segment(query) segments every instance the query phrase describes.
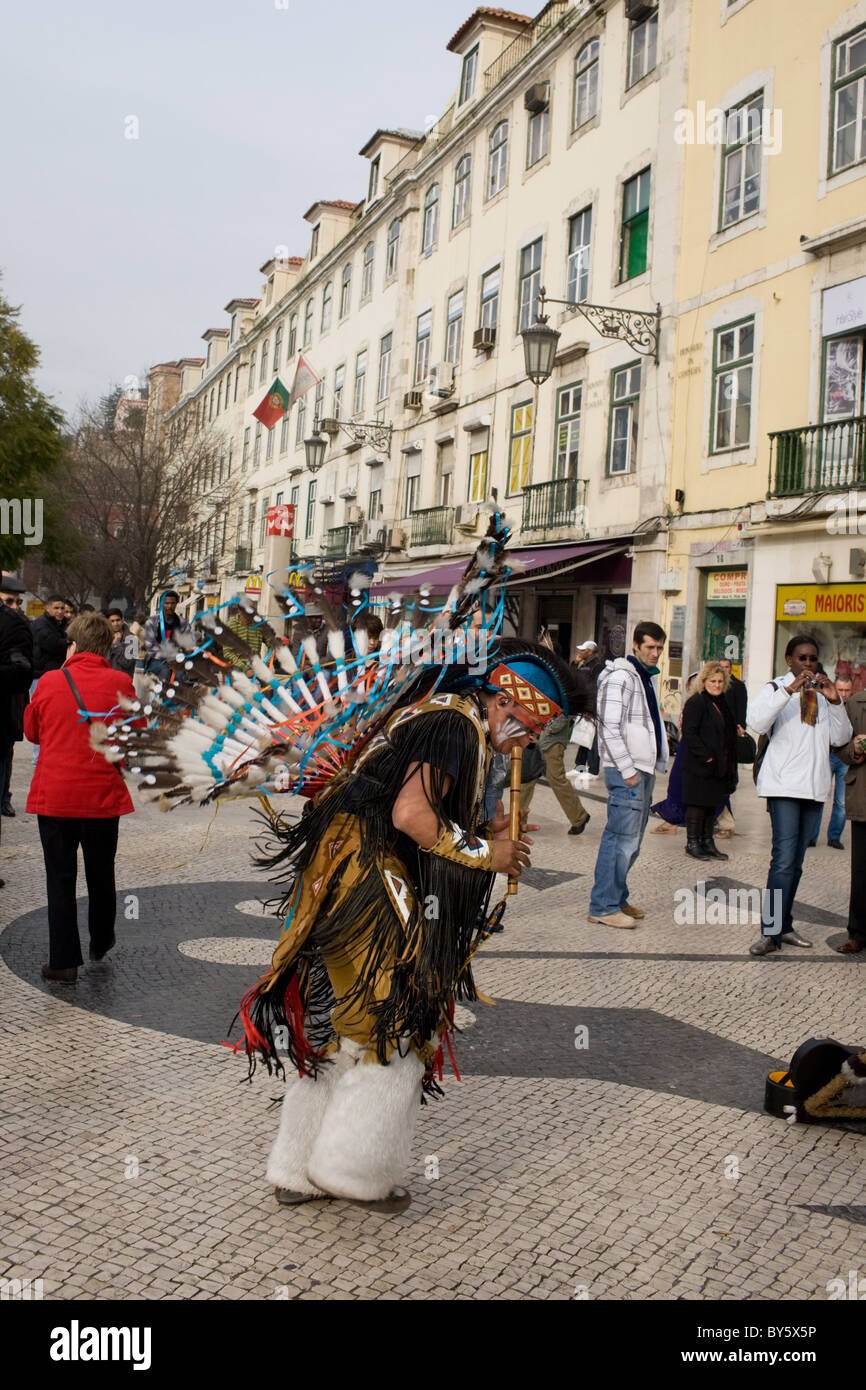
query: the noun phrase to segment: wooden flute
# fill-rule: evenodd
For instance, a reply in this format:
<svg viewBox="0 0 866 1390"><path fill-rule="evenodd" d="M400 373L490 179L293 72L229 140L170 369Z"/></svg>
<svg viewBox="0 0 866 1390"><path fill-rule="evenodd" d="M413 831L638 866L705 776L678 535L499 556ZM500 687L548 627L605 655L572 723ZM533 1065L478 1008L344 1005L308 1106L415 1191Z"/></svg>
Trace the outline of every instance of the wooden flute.
<svg viewBox="0 0 866 1390"><path fill-rule="evenodd" d="M521 837L520 803L521 799L522 765L523 748L518 746L511 750L510 801L509 813L510 817L509 833L511 841L519 841ZM517 894L518 889L518 879L509 877L507 889L507 895Z"/></svg>

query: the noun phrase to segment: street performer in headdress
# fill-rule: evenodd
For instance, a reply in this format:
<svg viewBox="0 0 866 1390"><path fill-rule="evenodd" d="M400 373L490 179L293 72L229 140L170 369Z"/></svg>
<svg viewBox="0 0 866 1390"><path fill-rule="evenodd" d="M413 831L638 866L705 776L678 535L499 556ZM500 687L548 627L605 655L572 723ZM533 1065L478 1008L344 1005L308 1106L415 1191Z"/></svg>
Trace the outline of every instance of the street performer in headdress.
<svg viewBox="0 0 866 1390"><path fill-rule="evenodd" d="M423 1088L436 1091L437 1052L452 1025L454 1001L477 998L469 961L484 932L495 873L517 878L529 861L530 839L511 839L506 815L481 826L484 787L491 754L529 746L549 721L562 712L579 713L586 703L565 663L540 644L503 638L480 673L456 666L433 684L435 673L427 672L373 740L323 791L299 822L275 828L283 846L268 862L288 874L287 921L269 973L243 1001L246 1044L276 1062L280 1036L300 1076L289 1086L267 1172L282 1205L331 1196L351 1199L385 1211L402 1211L411 1199L401 1187ZM322 1013L322 992L332 995L332 1039L317 1051L305 1035L305 1017Z"/></svg>

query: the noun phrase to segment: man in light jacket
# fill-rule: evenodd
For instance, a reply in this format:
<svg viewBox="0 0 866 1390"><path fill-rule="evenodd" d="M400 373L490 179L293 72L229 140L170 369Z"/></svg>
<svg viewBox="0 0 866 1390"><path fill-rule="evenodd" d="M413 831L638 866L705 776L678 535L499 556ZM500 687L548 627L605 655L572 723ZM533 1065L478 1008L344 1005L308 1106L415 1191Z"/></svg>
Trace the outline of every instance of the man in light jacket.
<svg viewBox="0 0 866 1390"><path fill-rule="evenodd" d="M814 943L794 932L792 913L806 850L815 826L817 814L828 794L831 781L830 746L848 743L852 733L850 721L833 683L819 671L819 656L816 641L808 636L794 636L785 649L789 672L766 685L749 705L748 726L770 738L757 777L757 796L766 798L772 826L772 845L770 869L762 904L762 938L749 948L753 956L766 956L779 951L783 943L808 948Z"/></svg>
<svg viewBox="0 0 866 1390"><path fill-rule="evenodd" d="M642 621L633 631L633 655L607 662L598 679L597 706L600 757L609 796L607 819L597 857L588 920L616 928L633 928L645 914L642 908L628 902L627 875L637 858L649 816L656 773L667 768L667 741L659 707L655 679L667 633L656 623Z"/></svg>

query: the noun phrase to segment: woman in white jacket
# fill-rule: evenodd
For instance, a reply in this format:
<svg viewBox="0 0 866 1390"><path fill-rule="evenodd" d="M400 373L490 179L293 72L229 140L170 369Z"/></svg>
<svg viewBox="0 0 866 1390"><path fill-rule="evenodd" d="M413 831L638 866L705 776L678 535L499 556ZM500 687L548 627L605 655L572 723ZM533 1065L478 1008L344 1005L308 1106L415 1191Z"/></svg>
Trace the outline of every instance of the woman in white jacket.
<svg viewBox="0 0 866 1390"><path fill-rule="evenodd" d="M809 948L813 943L794 932L792 912L806 851L819 811L829 792L831 780L830 747L847 742L851 736L851 724L833 683L818 670L819 656L815 639L797 635L788 643L785 653L790 671L766 685L749 705L748 726L770 738L757 777L757 794L767 799L772 828L772 851L767 887L762 900L762 938L750 947L751 955L766 956L780 950L782 943Z"/></svg>

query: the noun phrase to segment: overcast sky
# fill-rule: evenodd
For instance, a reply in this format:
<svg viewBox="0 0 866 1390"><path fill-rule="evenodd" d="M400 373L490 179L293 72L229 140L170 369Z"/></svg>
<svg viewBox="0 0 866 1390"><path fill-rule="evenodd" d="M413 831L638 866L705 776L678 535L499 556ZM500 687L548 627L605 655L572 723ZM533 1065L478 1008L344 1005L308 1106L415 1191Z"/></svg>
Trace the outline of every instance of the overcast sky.
<svg viewBox="0 0 866 1390"><path fill-rule="evenodd" d="M40 386L66 411L158 361L205 354L201 332L228 324L221 307L232 297L259 295L261 265L282 242L295 254L306 254L310 229L301 216L317 198L360 200L365 194L368 163L356 153L379 126L419 128L447 107L457 82L459 59L444 47L474 6L466 0L157 0L135 6L117 0L43 0L3 7L0 160L3 214L0 259L5 297L22 306L22 326L41 348ZM139 122L139 139L127 139L131 116Z"/></svg>

